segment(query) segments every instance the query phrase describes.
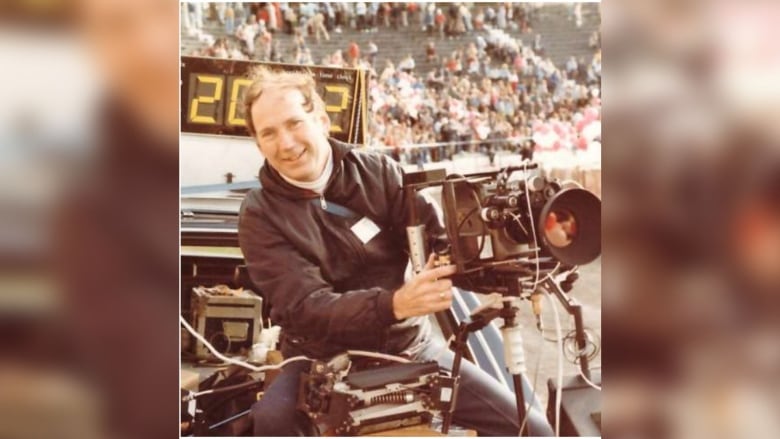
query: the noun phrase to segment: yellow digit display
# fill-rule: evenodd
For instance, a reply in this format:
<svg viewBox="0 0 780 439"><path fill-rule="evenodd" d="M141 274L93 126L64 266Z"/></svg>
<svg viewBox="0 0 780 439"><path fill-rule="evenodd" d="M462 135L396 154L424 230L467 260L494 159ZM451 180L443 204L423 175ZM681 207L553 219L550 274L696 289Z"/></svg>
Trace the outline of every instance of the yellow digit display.
<svg viewBox="0 0 780 439"><path fill-rule="evenodd" d="M196 78L198 84L214 84L214 90L212 95L205 95L197 94L192 100L190 108L190 121L196 123L216 123L217 121L214 116L207 116L199 114L199 106L202 104L213 104L222 99L222 89L224 80L223 77L219 76L206 75L198 74Z"/></svg>
<svg viewBox="0 0 780 439"><path fill-rule="evenodd" d="M348 108L349 96L349 88L341 85L325 85L326 96L324 98L327 102L327 93L336 93L341 94L341 99L339 105L326 105L326 112L337 114ZM331 124L330 132L339 133L344 131L339 124Z"/></svg>
<svg viewBox="0 0 780 439"><path fill-rule="evenodd" d="M251 80L244 78L237 78L232 81L227 123L230 125L239 126L245 126L246 122L245 118L240 117L237 115L238 111L237 110L240 99L239 98L242 94L244 88L250 84L251 84Z"/></svg>

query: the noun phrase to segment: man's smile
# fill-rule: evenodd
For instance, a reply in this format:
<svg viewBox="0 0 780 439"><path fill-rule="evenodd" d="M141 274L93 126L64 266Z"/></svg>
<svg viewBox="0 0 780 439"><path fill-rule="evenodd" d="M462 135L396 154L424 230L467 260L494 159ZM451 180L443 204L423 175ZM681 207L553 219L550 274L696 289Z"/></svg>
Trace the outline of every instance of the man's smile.
<svg viewBox="0 0 780 439"><path fill-rule="evenodd" d="M306 148L302 148L300 152L296 155L291 157L282 158L281 160L286 162L290 162L290 163L298 161L304 154L306 152Z"/></svg>

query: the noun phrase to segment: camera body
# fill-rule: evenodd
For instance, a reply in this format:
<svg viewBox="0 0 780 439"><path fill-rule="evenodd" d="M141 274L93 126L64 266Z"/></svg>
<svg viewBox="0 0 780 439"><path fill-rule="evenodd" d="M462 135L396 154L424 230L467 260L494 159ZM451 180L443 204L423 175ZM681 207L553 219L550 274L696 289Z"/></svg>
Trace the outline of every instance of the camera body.
<svg viewBox="0 0 780 439"><path fill-rule="evenodd" d="M435 253L439 264L454 264L458 269L452 279L455 286L477 292L489 293L496 292L506 295L519 296L523 289L523 278L536 278L540 271L551 270L559 264L574 266L593 261L600 253L600 200L593 194L572 183L565 184L529 172L539 168L535 163L520 167L510 167L502 170L461 176L456 174L445 176L443 170L408 173L404 175L404 187L410 202L418 191L428 187L440 187L444 217L445 235L431 236L418 222L414 211L408 219L408 233L413 264L419 272L428 254ZM523 171L522 178L511 180L511 176L517 171Z"/></svg>

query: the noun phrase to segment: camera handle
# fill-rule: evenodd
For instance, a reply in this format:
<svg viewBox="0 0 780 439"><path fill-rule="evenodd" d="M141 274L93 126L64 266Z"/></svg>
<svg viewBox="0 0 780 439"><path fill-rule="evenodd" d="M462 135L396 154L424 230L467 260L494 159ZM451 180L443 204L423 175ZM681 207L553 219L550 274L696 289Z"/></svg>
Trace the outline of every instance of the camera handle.
<svg viewBox="0 0 780 439"><path fill-rule="evenodd" d="M523 390L523 375L524 367L522 342L520 338L519 325L515 320L518 309L510 303L505 301L502 308L486 308L471 316L471 321L460 323L455 339L453 343L455 352L452 370L452 376L457 378L459 375L462 358L467 347L467 338L469 333L480 330L489 324L493 319L500 317L504 319L502 330L504 334L504 340L507 366L513 378L518 414L518 422L522 427L521 436L528 436L527 423L522 422L526 419L526 408ZM452 419L452 408L443 415L442 433L447 435Z"/></svg>

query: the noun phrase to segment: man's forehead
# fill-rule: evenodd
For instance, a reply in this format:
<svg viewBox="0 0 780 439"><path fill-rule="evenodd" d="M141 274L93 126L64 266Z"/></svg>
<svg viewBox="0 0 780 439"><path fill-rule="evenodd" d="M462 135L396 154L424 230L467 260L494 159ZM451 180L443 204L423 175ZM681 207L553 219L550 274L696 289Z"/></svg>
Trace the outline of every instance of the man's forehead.
<svg viewBox="0 0 780 439"><path fill-rule="evenodd" d="M301 91L295 88L273 88L263 92L255 102L252 107L252 114L254 118L258 113L263 115L263 121L275 119L274 115L282 118L290 113L294 113L299 111L306 111L303 107L304 97Z"/></svg>

